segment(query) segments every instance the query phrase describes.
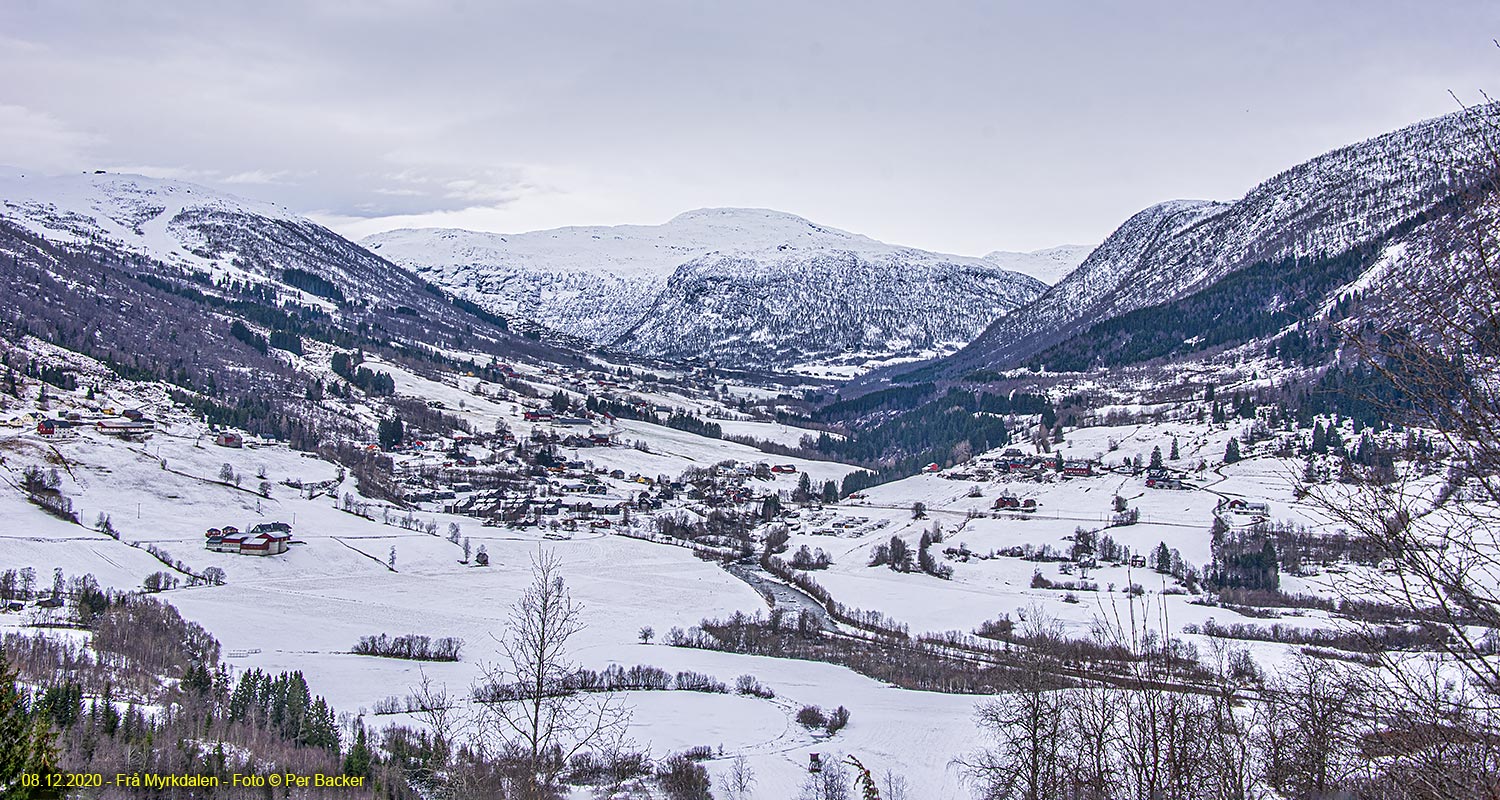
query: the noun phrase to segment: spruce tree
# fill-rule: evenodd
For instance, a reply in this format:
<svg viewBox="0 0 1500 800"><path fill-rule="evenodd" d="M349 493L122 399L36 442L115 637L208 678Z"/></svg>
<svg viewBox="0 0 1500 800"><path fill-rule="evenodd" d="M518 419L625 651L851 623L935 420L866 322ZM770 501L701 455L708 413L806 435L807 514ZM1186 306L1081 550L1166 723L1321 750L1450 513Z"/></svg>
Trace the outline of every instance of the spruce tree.
<svg viewBox="0 0 1500 800"><path fill-rule="evenodd" d="M344 775L368 777L373 760L371 751L368 745L366 731L363 723L359 721L356 725L356 735L355 740L343 762L343 771Z"/></svg>
<svg viewBox="0 0 1500 800"><path fill-rule="evenodd" d="M1242 459L1237 439L1231 438L1227 444L1224 459L1224 463L1229 464L1234 463Z"/></svg>
<svg viewBox="0 0 1500 800"><path fill-rule="evenodd" d="M1179 443L1177 437L1172 438L1169 459L1175 461L1179 459L1180 457Z"/></svg>
<svg viewBox="0 0 1500 800"><path fill-rule="evenodd" d="M3 650L0 650L0 796L22 800L60 796L58 790L47 787L46 775L57 774L55 734L41 709L33 707L17 685L17 672L10 667ZM41 775L38 787L22 786L21 775Z"/></svg>
<svg viewBox="0 0 1500 800"><path fill-rule="evenodd" d="M1153 569L1158 572L1165 574L1170 572L1172 561L1170 549L1162 541L1153 552L1151 563Z"/></svg>

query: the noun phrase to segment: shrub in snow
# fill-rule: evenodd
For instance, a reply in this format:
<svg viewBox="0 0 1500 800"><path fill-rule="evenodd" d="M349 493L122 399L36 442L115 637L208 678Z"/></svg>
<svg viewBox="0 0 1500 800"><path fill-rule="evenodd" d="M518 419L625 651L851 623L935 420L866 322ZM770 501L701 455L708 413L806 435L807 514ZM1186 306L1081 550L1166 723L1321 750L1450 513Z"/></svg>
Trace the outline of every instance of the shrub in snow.
<svg viewBox="0 0 1500 800"><path fill-rule="evenodd" d="M682 691L693 691L713 693L728 693L728 686L709 675L692 671L677 672L674 682L675 688Z"/></svg>
<svg viewBox="0 0 1500 800"><path fill-rule="evenodd" d="M683 754L675 754L665 760L657 769L657 780L666 797L672 800L711 800L712 796L710 779L705 768Z"/></svg>
<svg viewBox="0 0 1500 800"><path fill-rule="evenodd" d="M768 699L775 697L774 691L764 685L751 674L745 674L738 677L735 684L736 692L742 695L748 695Z"/></svg>
<svg viewBox="0 0 1500 800"><path fill-rule="evenodd" d="M828 723L828 719L820 708L815 705L806 705L796 714L796 721L803 726L810 728L818 728L825 727Z"/></svg>

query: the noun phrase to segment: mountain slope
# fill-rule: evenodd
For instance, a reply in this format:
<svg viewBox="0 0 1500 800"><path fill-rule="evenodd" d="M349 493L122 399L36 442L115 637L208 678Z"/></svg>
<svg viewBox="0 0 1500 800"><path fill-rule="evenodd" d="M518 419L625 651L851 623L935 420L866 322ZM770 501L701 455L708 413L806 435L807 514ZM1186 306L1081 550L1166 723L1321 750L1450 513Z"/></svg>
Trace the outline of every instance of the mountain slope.
<svg viewBox="0 0 1500 800"><path fill-rule="evenodd" d="M1342 253L1379 240L1398 225L1431 208L1462 185L1466 162L1475 154L1477 127L1495 122L1497 107L1488 106L1431 120L1331 152L1270 178L1235 202L1175 201L1148 208L1128 220L1075 270L1035 302L999 320L953 358L915 370L911 378L961 375L978 368L1011 368L1100 322L1188 295L1255 263Z"/></svg>
<svg viewBox="0 0 1500 800"><path fill-rule="evenodd" d="M366 238L365 245L435 283L500 313L530 319L595 343L644 355L689 359L712 359L743 366L784 366L852 351L867 352L872 358L926 354L964 344L997 317L1035 298L1046 287L1038 281L977 258L945 255L891 245L780 212L756 209L706 209L687 212L660 226L577 227L510 235L434 229L393 231Z"/></svg>
<svg viewBox="0 0 1500 800"><path fill-rule="evenodd" d="M105 251L137 258L146 269L174 271L209 285L237 282L266 286L287 299L331 310L345 305L346 310L409 307L454 323L464 314L405 272L327 229L278 206L231 196L196 184L131 175L95 174L48 176L9 170L0 173L0 216L47 241L65 249Z"/></svg>
<svg viewBox="0 0 1500 800"><path fill-rule="evenodd" d="M350 419L334 420L306 399L328 387L346 397L372 388L365 377L353 373L348 386L329 373L333 353L374 353L421 371L448 358L439 348L504 355L524 353L555 362L569 357L507 333L503 319L462 307L437 289L325 228L275 206L243 200L192 184L130 176L95 174L50 177L12 170L0 175L0 286L0 349L9 364L32 362L38 340L84 355L123 377L169 383L217 409L218 419L311 446L323 431L349 430Z"/></svg>

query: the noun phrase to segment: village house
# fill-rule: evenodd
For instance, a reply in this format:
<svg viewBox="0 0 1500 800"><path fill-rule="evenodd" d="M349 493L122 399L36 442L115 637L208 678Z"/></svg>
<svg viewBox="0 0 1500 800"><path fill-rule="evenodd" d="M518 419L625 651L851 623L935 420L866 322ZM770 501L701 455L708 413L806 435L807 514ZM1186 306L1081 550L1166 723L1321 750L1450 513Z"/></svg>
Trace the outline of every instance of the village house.
<svg viewBox="0 0 1500 800"><path fill-rule="evenodd" d="M39 435L48 438L59 438L73 434L73 422L63 419L54 420L50 419L44 419L37 422L36 431Z"/></svg>
<svg viewBox="0 0 1500 800"><path fill-rule="evenodd" d="M136 419L125 418L104 420L97 423L96 427L99 432L105 435L124 437L144 435L151 432L154 428L154 421L147 418L141 417Z"/></svg>
<svg viewBox="0 0 1500 800"><path fill-rule="evenodd" d="M1091 461L1079 459L1069 459L1064 462L1063 471L1064 475L1072 477L1088 477L1094 475L1093 463Z"/></svg>
<svg viewBox="0 0 1500 800"><path fill-rule="evenodd" d="M1262 502L1254 502L1236 498L1228 502L1224 508L1229 512L1236 515L1268 518L1270 514L1270 507L1268 503Z"/></svg>
<svg viewBox="0 0 1500 800"><path fill-rule="evenodd" d="M222 529L210 528L206 533L205 547L211 551L263 556L286 553L292 538L290 524L279 522L258 524L249 530L243 532L233 526L226 526Z"/></svg>

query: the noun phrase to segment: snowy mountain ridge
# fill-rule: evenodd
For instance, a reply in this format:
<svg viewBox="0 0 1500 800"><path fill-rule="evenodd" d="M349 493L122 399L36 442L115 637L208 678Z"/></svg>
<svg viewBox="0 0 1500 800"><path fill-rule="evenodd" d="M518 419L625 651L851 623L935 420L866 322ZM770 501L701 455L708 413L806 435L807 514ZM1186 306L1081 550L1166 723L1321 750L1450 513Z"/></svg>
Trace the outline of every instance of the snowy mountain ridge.
<svg viewBox="0 0 1500 800"><path fill-rule="evenodd" d="M148 256L165 263L205 272L234 270L227 252L214 253L210 241L194 224L209 218L231 215L297 225L306 221L280 206L226 195L204 186L174 180L100 172L84 174L47 175L8 167L0 169L0 213L45 239L65 245L92 245L109 247Z"/></svg>
<svg viewBox="0 0 1500 800"><path fill-rule="evenodd" d="M1027 252L997 250L986 254L983 259L1003 269L1029 275L1049 285L1054 285L1078 267L1094 250L1095 246L1069 244Z"/></svg>
<svg viewBox="0 0 1500 800"><path fill-rule="evenodd" d="M0 170L0 219L60 248L106 253L137 271L175 279L189 278L206 293L217 293L216 285L228 282L264 287L275 295L308 306L359 314L378 308L388 312L403 307L419 309L431 319L454 323L466 315L414 276L326 228L279 205L242 198L191 182L103 172L47 175L5 167Z"/></svg>
<svg viewBox="0 0 1500 800"><path fill-rule="evenodd" d="M1500 118L1500 107L1492 104L1429 120L1321 155L1266 180L1235 202L1180 200L1155 205L1132 216L1074 270L1033 303L1001 319L946 363L930 366L942 374L962 374L977 368L1011 367L1094 324L1140 309L1168 302L1208 286L1253 263L1286 258L1336 254L1373 241L1462 188L1480 138L1475 132Z"/></svg>
<svg viewBox="0 0 1500 800"><path fill-rule="evenodd" d="M689 211L657 226L574 227L517 234L500 234L442 229L401 229L367 237L362 244L433 282L499 313L529 319L598 344L649 356L715 360L747 366L767 366L860 350L885 355L957 349L999 316L1035 298L1046 288L1040 281L980 258L941 254L889 244L781 212L762 209L717 208Z"/></svg>

